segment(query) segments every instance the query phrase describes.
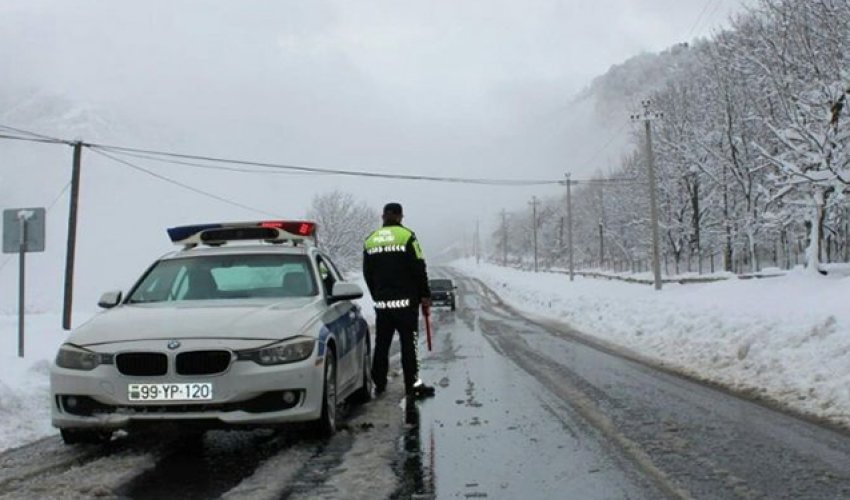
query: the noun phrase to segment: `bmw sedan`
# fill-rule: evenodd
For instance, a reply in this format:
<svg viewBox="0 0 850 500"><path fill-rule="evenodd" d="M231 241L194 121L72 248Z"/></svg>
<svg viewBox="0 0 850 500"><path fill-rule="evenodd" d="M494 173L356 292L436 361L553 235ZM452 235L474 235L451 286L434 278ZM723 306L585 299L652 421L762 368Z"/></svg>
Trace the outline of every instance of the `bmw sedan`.
<svg viewBox="0 0 850 500"><path fill-rule="evenodd" d="M314 245L315 224L302 222L274 221L180 227L169 230L173 241L185 247L154 262L125 297L121 292L105 293L98 305L108 309L74 330L58 353L51 371L52 422L67 443L107 440L114 430L129 428L137 424L184 423L217 426L266 426L305 421L327 436L336 430L337 405L345 399L364 401L371 399L370 336L358 306L351 302L364 294L358 285L345 282L329 257Z"/></svg>

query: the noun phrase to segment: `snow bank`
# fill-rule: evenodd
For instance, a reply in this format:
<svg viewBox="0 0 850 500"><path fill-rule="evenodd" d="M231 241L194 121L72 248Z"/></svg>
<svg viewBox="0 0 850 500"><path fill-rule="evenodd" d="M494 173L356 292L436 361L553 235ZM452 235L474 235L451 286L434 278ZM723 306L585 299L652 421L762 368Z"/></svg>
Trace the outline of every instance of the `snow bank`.
<svg viewBox="0 0 850 500"><path fill-rule="evenodd" d="M38 438L56 433L50 424L49 368L59 346L68 335L61 329L61 318L59 314L32 314L26 316L26 331L25 358L17 358L17 315L0 315L0 423L0 450L15 447ZM75 315L74 320L79 323L85 315Z"/></svg>
<svg viewBox="0 0 850 500"><path fill-rule="evenodd" d="M850 426L850 279L843 273L830 277L813 276L798 270L767 280L731 280L705 284L667 285L658 293L649 286L577 277L573 284L562 274L532 273L466 261L453 264L457 269L480 279L499 294L506 302L520 309L565 322L586 334L624 347L681 371L740 390L752 391L797 410Z"/></svg>

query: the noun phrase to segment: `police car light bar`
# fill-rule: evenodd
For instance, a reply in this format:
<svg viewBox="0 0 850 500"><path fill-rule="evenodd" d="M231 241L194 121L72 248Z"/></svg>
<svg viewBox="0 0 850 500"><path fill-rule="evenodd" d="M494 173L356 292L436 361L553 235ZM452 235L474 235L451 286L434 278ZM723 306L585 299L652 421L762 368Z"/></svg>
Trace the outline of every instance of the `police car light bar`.
<svg viewBox="0 0 850 500"><path fill-rule="evenodd" d="M293 241L291 242L308 241L315 244L316 223L308 221L296 221L279 220L275 221L243 222L208 224L202 224L186 226L180 226L167 229L171 241L176 244L192 247L202 244L218 246L231 241L257 240L274 242Z"/></svg>

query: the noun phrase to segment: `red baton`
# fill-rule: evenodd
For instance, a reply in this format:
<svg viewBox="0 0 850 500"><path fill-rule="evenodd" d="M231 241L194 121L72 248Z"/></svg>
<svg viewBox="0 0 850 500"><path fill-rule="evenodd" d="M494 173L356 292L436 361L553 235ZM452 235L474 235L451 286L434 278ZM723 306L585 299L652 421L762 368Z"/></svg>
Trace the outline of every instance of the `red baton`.
<svg viewBox="0 0 850 500"><path fill-rule="evenodd" d="M430 352L432 349L432 331L430 317L430 308L422 304L422 311L424 316L426 329L427 347Z"/></svg>

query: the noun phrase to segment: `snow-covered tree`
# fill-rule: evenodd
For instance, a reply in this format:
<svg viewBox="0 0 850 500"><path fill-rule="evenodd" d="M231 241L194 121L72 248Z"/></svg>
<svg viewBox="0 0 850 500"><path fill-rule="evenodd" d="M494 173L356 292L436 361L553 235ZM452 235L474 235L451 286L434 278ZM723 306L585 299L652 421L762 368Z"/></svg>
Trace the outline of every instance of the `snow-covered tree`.
<svg viewBox="0 0 850 500"><path fill-rule="evenodd" d="M659 54L643 54L617 66L594 81L589 92L597 96L598 113L609 116L639 98L648 97L665 117L653 125L663 251L677 269L683 259L701 261L707 253L713 266L719 253L727 271L757 270L766 262L791 267L805 248L807 269L819 271L823 261L850 260L850 100L850 0L756 0L745 14L733 20L730 29L689 45L679 45ZM633 179L632 183L578 185L573 187L574 259L578 266L627 261L644 262L650 250L643 129L634 128L634 152L603 177ZM565 263L568 253L560 231L564 200L560 197L542 201L538 224L546 265ZM512 232L508 252L516 260L529 262L531 224L525 223ZM516 219L530 220L530 209L511 214Z"/></svg>
<svg viewBox="0 0 850 500"><path fill-rule="evenodd" d="M351 193L338 191L334 191L316 195L307 214L307 218L318 223L318 237L319 245L333 257L336 264L345 271L355 270L361 265L362 257L363 241L377 224L378 216L376 212L363 201L357 201Z"/></svg>

